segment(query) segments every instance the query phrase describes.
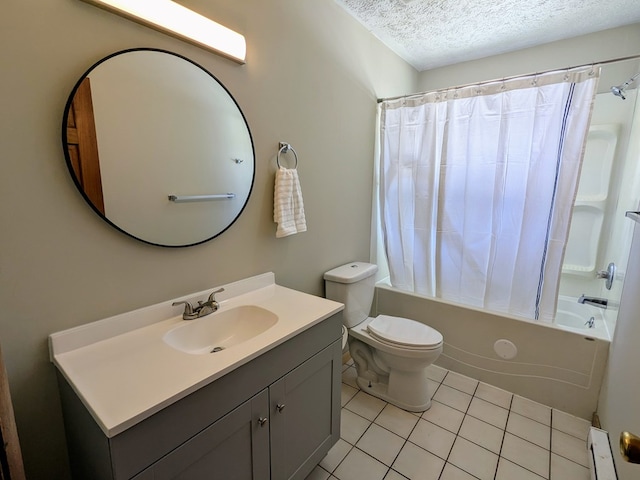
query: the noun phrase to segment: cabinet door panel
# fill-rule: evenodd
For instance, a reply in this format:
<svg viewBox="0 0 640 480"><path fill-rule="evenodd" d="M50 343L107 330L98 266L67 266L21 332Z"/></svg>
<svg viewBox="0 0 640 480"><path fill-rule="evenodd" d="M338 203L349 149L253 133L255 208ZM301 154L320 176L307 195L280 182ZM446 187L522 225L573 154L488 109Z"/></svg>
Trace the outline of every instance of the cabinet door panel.
<svg viewBox="0 0 640 480"><path fill-rule="evenodd" d="M153 465L154 480L201 480L208 479L232 480L269 479L269 424L260 425L257 419L268 417L268 393L266 389L213 424Z"/></svg>
<svg viewBox="0 0 640 480"><path fill-rule="evenodd" d="M275 383L269 388L271 421L271 444L272 460L271 471L272 479L304 479L328 450L339 439L340 405L340 371L341 351L339 341L308 360Z"/></svg>

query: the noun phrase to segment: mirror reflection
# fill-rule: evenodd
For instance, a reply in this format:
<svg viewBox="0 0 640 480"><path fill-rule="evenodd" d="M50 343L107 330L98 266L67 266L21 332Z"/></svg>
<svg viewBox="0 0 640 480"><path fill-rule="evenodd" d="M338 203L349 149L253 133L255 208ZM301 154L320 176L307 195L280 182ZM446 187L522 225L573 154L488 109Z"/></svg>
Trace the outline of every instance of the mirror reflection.
<svg viewBox="0 0 640 480"><path fill-rule="evenodd" d="M226 89L214 76L190 60L166 51L150 49L135 49L116 53L95 64L76 84L65 109L63 124L63 145L70 173L85 199L105 220L128 235L145 242L161 246L176 247L194 245L212 239L228 228L240 215L251 193L255 167L253 143L248 125L238 105Z"/></svg>

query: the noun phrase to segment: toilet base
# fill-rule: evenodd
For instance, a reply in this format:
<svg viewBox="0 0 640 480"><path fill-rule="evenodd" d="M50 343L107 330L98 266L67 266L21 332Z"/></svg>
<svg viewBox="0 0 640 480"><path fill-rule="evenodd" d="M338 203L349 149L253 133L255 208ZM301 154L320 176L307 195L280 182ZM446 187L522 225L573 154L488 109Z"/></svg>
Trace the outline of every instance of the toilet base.
<svg viewBox="0 0 640 480"><path fill-rule="evenodd" d="M432 395L430 382L426 374L426 368L441 354L441 349L423 353L422 358L413 358L396 355L376 349L356 338L349 338L349 349L357 370L357 385L365 392L382 399L402 409L413 412L421 412L430 409Z"/></svg>
<svg viewBox="0 0 640 480"><path fill-rule="evenodd" d="M394 397L388 395L388 384L386 383L374 382L362 377L358 376L356 382L360 389L366 393L381 399L404 410L412 412L423 412L427 410L431 407L431 399L429 398L425 404L415 405L408 404L401 401Z"/></svg>

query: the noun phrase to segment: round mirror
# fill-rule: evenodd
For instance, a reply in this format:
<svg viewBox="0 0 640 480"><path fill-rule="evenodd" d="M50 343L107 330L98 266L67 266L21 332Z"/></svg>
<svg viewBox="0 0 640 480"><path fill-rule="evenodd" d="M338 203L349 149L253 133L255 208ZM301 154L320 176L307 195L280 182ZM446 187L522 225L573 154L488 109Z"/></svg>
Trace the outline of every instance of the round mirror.
<svg viewBox="0 0 640 480"><path fill-rule="evenodd" d="M133 49L112 54L93 65L81 78L73 89L64 112L62 137L67 165L76 185L85 199L102 218L121 231L143 242L166 247L182 247L202 243L222 233L238 218L247 203L254 181L255 163L253 142L246 119L232 96L213 75L197 64L177 54L155 49Z"/></svg>

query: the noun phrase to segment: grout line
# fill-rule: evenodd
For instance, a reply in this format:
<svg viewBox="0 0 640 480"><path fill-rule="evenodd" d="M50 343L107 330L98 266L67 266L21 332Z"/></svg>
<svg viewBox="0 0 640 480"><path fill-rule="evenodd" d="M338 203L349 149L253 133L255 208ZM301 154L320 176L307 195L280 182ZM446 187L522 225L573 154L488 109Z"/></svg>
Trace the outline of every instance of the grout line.
<svg viewBox="0 0 640 480"><path fill-rule="evenodd" d="M459 437L460 432L465 419L467 415L476 392L477 392L480 382L478 382L475 388L468 405L467 406L462 419L455 435L456 435L453 443L445 460L444 466L439 478L441 477L445 467L446 467L447 463L450 463L449 460L454 447ZM461 468L456 465L452 464L457 468L474 477L474 475ZM445 376L445 379L448 374L449 370ZM444 383L444 377L442 382ZM496 467L497 470L497 464ZM465 393L467 392L462 392ZM480 447L483 448L485 447ZM495 477L495 472L494 475Z"/></svg>
<svg viewBox="0 0 640 480"><path fill-rule="evenodd" d="M506 422L505 421L505 426L503 431L502 440L499 451L498 458L498 463L496 466L496 471L494 474L494 480L496 479L500 462L500 459L502 459L502 451L507 431L507 427L511 413L511 410L515 396L512 394L510 399Z"/></svg>

